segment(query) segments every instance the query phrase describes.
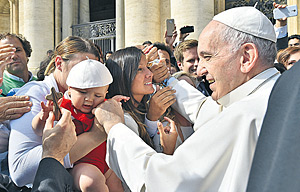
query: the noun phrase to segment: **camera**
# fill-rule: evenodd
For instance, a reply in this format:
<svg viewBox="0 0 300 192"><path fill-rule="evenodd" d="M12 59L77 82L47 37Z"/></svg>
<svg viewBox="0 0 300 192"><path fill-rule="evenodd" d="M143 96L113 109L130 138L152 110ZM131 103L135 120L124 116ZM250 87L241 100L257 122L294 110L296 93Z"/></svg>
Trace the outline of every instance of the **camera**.
<svg viewBox="0 0 300 192"><path fill-rule="evenodd" d="M194 26L187 26L180 28L181 35L182 34L194 32Z"/></svg>

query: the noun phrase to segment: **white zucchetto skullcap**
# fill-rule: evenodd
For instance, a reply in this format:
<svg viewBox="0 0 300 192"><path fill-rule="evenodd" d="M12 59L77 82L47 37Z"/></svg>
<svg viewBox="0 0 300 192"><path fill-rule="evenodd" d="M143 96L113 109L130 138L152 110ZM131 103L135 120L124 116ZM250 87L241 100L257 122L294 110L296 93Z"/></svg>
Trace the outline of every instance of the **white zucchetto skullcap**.
<svg viewBox="0 0 300 192"><path fill-rule="evenodd" d="M239 7L230 9L220 13L213 18L213 20L220 22L230 27L242 32L258 37L264 39L269 40L276 43L277 40L273 25L269 19L261 12L255 8L253 7L246 6L244 7Z"/></svg>
<svg viewBox="0 0 300 192"><path fill-rule="evenodd" d="M109 71L105 65L100 62L95 60L88 59L83 61L82 61L74 66L70 71L66 81L66 84L71 87L83 89L90 88L98 87L102 87L110 84L114 81Z"/></svg>

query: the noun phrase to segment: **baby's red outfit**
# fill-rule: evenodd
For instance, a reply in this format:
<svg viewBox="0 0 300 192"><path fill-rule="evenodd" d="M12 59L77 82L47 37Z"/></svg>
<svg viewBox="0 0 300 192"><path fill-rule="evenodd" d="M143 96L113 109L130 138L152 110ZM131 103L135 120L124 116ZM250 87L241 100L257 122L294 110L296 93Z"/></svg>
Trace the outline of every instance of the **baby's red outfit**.
<svg viewBox="0 0 300 192"><path fill-rule="evenodd" d="M73 119L73 121L76 127L76 131L77 135L79 135L84 132L86 132L90 130L93 124L94 116L92 113L85 114L78 110L72 105L71 100L65 98L64 97L60 106L70 111L72 115L75 119ZM81 163L88 163L94 165L100 169L103 174L106 173L106 172L109 168L105 161L106 151L106 141L94 149L89 153L85 156L79 160L75 162L75 165Z"/></svg>

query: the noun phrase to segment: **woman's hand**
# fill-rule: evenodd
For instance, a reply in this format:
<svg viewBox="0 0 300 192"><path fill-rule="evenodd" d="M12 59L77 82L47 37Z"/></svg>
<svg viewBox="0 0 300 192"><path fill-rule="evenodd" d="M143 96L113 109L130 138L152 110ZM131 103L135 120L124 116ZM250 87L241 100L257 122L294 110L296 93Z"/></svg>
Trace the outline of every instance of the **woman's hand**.
<svg viewBox="0 0 300 192"><path fill-rule="evenodd" d="M176 142L178 135L178 134L175 127L175 122L169 118L167 117L165 117L163 118L169 122L167 126L163 127L162 123L160 122L157 123L158 128L160 135L160 141L163 148L163 153L170 155L172 155L173 154L175 150Z"/></svg>
<svg viewBox="0 0 300 192"><path fill-rule="evenodd" d="M165 43L173 52L173 45L176 39L178 34L177 35L176 24L172 33L172 36L168 36L167 34L167 30L165 31L164 40L165 38Z"/></svg>
<svg viewBox="0 0 300 192"><path fill-rule="evenodd" d="M149 109L147 113L147 119L149 119L151 121L155 121L159 119L165 112L167 108L171 106L176 100L176 98L174 94L176 91L172 89L170 88L172 87L166 87L157 91L151 98L149 104Z"/></svg>
<svg viewBox="0 0 300 192"><path fill-rule="evenodd" d="M142 50L146 56L147 62L149 62L153 61L153 60L158 58L158 51L156 47L153 47L153 45L151 45L147 47Z"/></svg>
<svg viewBox="0 0 300 192"><path fill-rule="evenodd" d="M287 25L287 17L281 19L277 19L275 23L275 27L279 28L284 26ZM280 8L278 9L285 8L286 8L287 5L281 5L274 2L273 3L273 7L276 8Z"/></svg>
<svg viewBox="0 0 300 192"><path fill-rule="evenodd" d="M166 60L165 59L161 59L158 64L153 64L150 68L150 70L153 74L153 80L155 83L159 83L170 77L170 75L169 70L166 64Z"/></svg>

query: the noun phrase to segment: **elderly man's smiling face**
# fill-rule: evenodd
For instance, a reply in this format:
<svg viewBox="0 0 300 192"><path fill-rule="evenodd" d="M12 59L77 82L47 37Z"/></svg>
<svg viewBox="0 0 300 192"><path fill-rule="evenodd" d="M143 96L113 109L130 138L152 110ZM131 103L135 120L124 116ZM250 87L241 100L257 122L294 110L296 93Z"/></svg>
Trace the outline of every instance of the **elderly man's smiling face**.
<svg viewBox="0 0 300 192"><path fill-rule="evenodd" d="M211 21L205 28L202 32L199 37L198 48L199 62L197 72L198 76L206 75L206 79L210 82L210 88L213 92L211 96L215 100L219 99L242 84L244 82L244 78L242 73L240 69L240 63L239 50L232 54L232 46L228 43L224 42L220 37L224 29L225 25L219 22L215 21Z"/></svg>

